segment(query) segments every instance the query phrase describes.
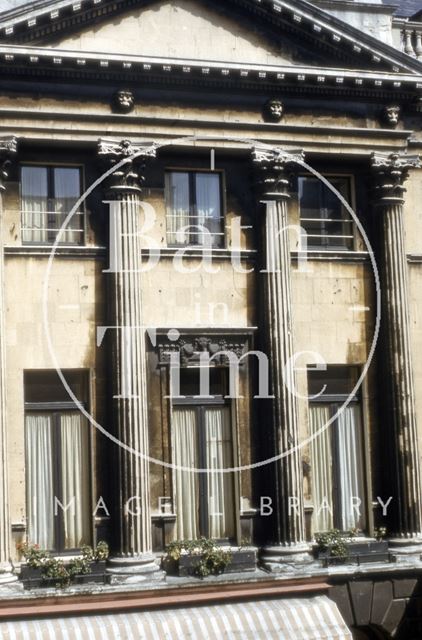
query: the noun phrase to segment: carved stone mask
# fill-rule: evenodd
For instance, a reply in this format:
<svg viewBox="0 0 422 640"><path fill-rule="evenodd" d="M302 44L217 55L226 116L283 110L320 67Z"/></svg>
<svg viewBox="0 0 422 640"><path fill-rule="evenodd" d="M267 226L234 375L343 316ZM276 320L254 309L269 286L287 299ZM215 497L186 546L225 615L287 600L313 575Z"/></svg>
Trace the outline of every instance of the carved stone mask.
<svg viewBox="0 0 422 640"><path fill-rule="evenodd" d="M264 115L266 119L275 122L279 122L282 118L284 113L284 109L283 104L280 100L272 99L267 102L264 108Z"/></svg>
<svg viewBox="0 0 422 640"><path fill-rule="evenodd" d="M395 105L385 107L383 114L383 119L385 123L392 127L396 127L399 121L400 115L400 107Z"/></svg>
<svg viewBox="0 0 422 640"><path fill-rule="evenodd" d="M134 96L132 92L127 90L119 90L114 94L113 99L113 104L116 109L121 112L129 112L133 109L134 105Z"/></svg>

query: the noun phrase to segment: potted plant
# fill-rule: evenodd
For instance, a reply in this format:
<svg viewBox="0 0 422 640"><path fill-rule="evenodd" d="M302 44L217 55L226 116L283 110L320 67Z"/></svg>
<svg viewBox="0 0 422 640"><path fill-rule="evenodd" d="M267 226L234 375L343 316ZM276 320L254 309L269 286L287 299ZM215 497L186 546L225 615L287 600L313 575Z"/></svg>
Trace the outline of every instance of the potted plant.
<svg viewBox="0 0 422 640"><path fill-rule="evenodd" d="M316 547L314 549L316 557L322 560L325 566L332 564L356 563L359 564L371 562L388 562L390 558L388 551L388 543L382 538L386 533L385 529L376 533L376 541L364 538L359 538L360 531L356 529L346 532L341 532L337 529L333 529L328 531L315 534Z"/></svg>
<svg viewBox="0 0 422 640"><path fill-rule="evenodd" d="M105 582L105 565L109 552L107 543L100 541L94 549L86 545L82 549L82 556L66 562L65 558L54 558L46 551L40 549L38 545L33 545L29 543L18 544L18 549L26 560L26 564L22 566L20 576L25 588L44 587L64 588L73 584L79 584L89 582Z"/></svg>
<svg viewBox="0 0 422 640"><path fill-rule="evenodd" d="M216 541L203 537L196 540L185 540L172 542L166 548L166 553L161 564L163 568L169 575L206 577L210 575L217 575L223 573L229 573L254 570L256 565L256 553L255 549L240 548L234 549L217 544Z"/></svg>

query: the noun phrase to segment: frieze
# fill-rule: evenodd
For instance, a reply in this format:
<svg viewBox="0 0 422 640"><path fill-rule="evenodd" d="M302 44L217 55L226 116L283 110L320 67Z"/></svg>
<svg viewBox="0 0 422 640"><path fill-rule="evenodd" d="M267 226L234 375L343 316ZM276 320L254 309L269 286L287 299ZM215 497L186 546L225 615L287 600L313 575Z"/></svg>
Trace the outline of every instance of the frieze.
<svg viewBox="0 0 422 640"><path fill-rule="evenodd" d="M199 364L204 361L204 354L208 355L206 359L210 366L230 366L230 359L235 357L238 361L246 351L249 339L249 335L243 333L235 334L207 335L206 333L202 334L190 335L187 333L180 334L177 330L170 330L167 334L157 335L155 347L158 355L160 365L169 365L173 354L178 354L180 359L180 366L185 367Z"/></svg>

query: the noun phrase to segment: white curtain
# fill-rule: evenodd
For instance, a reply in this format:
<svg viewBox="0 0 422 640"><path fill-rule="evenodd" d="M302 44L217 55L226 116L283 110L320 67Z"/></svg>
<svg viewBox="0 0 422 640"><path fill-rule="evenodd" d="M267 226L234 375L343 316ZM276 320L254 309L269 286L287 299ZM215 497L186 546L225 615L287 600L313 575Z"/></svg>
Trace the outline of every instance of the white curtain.
<svg viewBox="0 0 422 640"><path fill-rule="evenodd" d="M195 228L182 230L183 228L188 227L196 221L190 219L189 173L180 172L170 172L165 175L166 198L167 208L167 238L168 244L190 244L190 236L189 231L194 232Z"/></svg>
<svg viewBox="0 0 422 640"><path fill-rule="evenodd" d="M234 519L234 485L232 473L219 473L212 470L217 469L225 469L233 467L233 457L230 412L229 407L223 408L206 408L205 413L205 425L207 469L211 470L207 473L208 489L209 536L215 539L230 538L234 537L235 530Z"/></svg>
<svg viewBox="0 0 422 640"><path fill-rule="evenodd" d="M362 436L360 412L360 407L353 405L349 405L342 412L337 421L337 438L338 448L340 508L340 529L349 530L353 528L365 529L365 496L363 476L362 445ZM357 508L359 499L362 504Z"/></svg>
<svg viewBox="0 0 422 640"><path fill-rule="evenodd" d="M218 234L222 231L221 216L220 178L218 174L200 173L196 173L196 196L197 218L197 224L208 229L212 236L212 246L220 246L222 236ZM205 232L199 234L200 244L206 244Z"/></svg>
<svg viewBox="0 0 422 640"><path fill-rule="evenodd" d="M52 439L52 420L49 415L27 415L25 420L27 503L28 538L31 543L37 544L43 549L54 549L54 514L53 509L54 497L52 464L53 460Z"/></svg>
<svg viewBox="0 0 422 640"><path fill-rule="evenodd" d="M199 485L197 473L181 470L180 467L186 467L194 469L198 468L198 439L196 415L195 411L191 409L174 409L172 422L174 449L174 464L177 465L173 473L176 514L176 535L178 540L199 538Z"/></svg>
<svg viewBox="0 0 422 640"><path fill-rule="evenodd" d="M54 201L55 223L49 225L55 227L59 230L68 214L75 204L81 192L80 177L80 171L78 168L64 167L56 167L54 170L54 191L55 197ZM71 219L61 237L61 244L81 244L83 212L76 212Z"/></svg>
<svg viewBox="0 0 422 640"><path fill-rule="evenodd" d="M48 201L47 167L26 166L21 168L21 195L22 217L22 238L23 242L34 242L44 243L48 241L47 221Z"/></svg>
<svg viewBox="0 0 422 640"><path fill-rule="evenodd" d="M344 532L354 528L365 529L365 496L363 474L362 428L359 405L350 405L342 410L336 421L311 441L311 463L312 493L314 505L313 520L313 531L327 531L335 526ZM315 434L331 417L330 406L321 404L310 406L310 419L311 435ZM335 501L332 493L336 492Z"/></svg>
<svg viewBox="0 0 422 640"><path fill-rule="evenodd" d="M333 470L331 436L332 425L329 426L320 433L317 432L327 423L330 417L330 410L329 406L323 404L310 406L310 432L311 436L315 435L310 445L311 459L311 470L312 496L314 507L312 522L313 531L316 532L326 531L333 528Z"/></svg>
<svg viewBox="0 0 422 640"><path fill-rule="evenodd" d="M63 511L64 519L64 545L66 549L74 549L90 542L90 524L89 469L89 451L88 424L85 418L79 413L65 413L60 416L61 444L61 458L62 504L66 507Z"/></svg>

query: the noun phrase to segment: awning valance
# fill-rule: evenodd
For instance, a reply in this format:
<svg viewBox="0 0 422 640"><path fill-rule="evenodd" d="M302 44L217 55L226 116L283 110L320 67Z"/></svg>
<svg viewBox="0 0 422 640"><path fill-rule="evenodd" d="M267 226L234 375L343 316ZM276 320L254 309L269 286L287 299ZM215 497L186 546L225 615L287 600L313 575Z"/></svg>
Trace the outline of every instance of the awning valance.
<svg viewBox="0 0 422 640"><path fill-rule="evenodd" d="M325 596L305 598L264 600L238 603L125 613L110 615L70 617L3 622L0 626L0 640L223 640L273 639L282 640L352 640L352 635L342 618L335 603Z"/></svg>

